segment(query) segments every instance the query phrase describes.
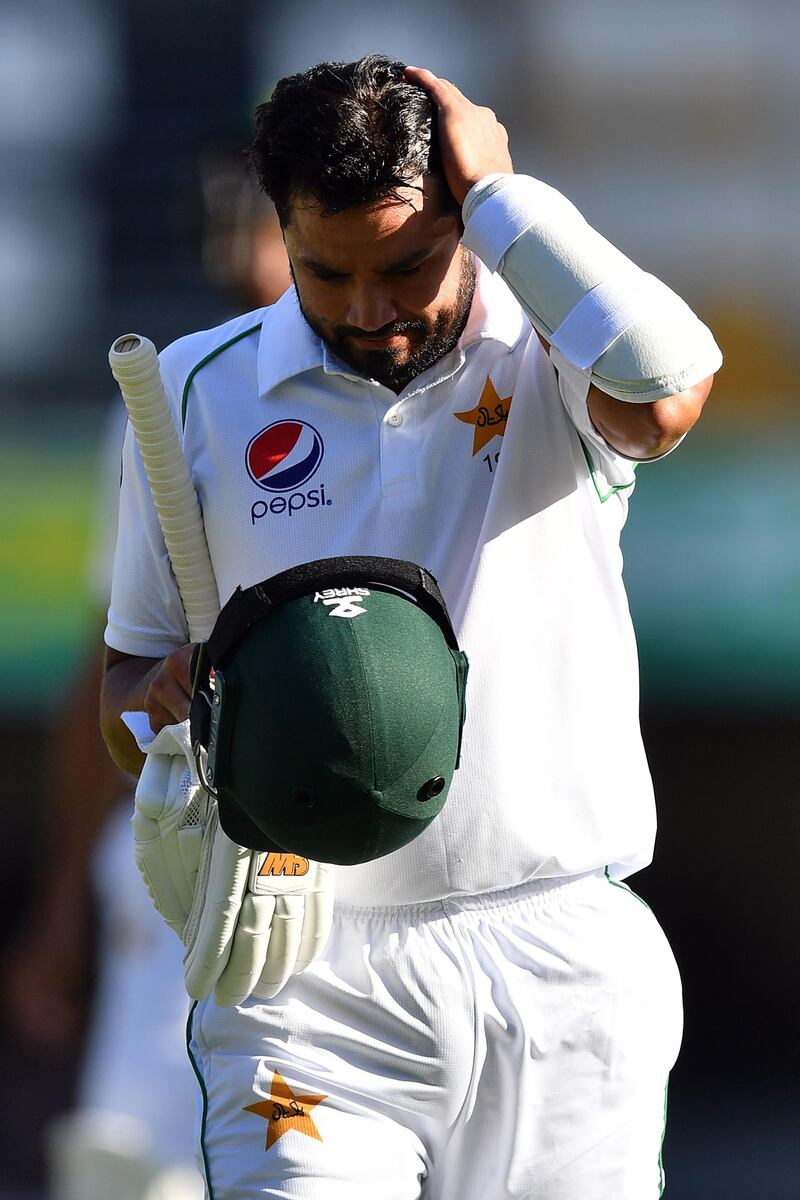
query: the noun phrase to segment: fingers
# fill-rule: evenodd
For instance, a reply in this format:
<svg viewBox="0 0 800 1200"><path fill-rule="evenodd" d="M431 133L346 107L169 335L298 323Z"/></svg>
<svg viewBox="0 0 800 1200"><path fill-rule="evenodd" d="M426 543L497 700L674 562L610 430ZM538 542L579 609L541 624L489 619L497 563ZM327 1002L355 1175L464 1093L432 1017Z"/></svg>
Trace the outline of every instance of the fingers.
<svg viewBox="0 0 800 1200"><path fill-rule="evenodd" d="M184 876L192 898L187 907L187 914L191 906L196 886L200 859L202 852L204 831L202 825L195 826L178 829L176 837L177 845L177 851L183 876Z"/></svg>
<svg viewBox="0 0 800 1200"><path fill-rule="evenodd" d="M182 909L180 921L184 922L192 905L202 829L198 826L181 831L181 823L185 816L187 792L184 782L189 773L183 757L148 753L137 787L132 825L142 873L147 876L149 889L158 909L169 923L175 925L177 908ZM177 894L178 906L170 898Z"/></svg>
<svg viewBox="0 0 800 1200"><path fill-rule="evenodd" d="M152 729L155 733L168 724L183 722L189 715L191 684L189 668L195 644L190 643L171 652L153 670L144 700L144 708L148 715Z"/></svg>
<svg viewBox="0 0 800 1200"><path fill-rule="evenodd" d="M180 723L188 718L189 712L189 698L173 684L164 685L160 683L156 692L151 688L148 692L143 706L148 716L151 729L155 733L170 725Z"/></svg>
<svg viewBox="0 0 800 1200"><path fill-rule="evenodd" d="M192 682L190 674L191 661L197 643L188 643L167 655L163 663L163 669L167 675L173 678L185 695L190 697L192 688Z"/></svg>
<svg viewBox="0 0 800 1200"><path fill-rule="evenodd" d="M136 806L138 811L155 822L164 814L169 788L169 784L173 761L169 756L160 754L147 755L136 789Z"/></svg>
<svg viewBox="0 0 800 1200"><path fill-rule="evenodd" d="M242 903L228 961L217 982L214 993L215 1000L221 1007L231 1007L241 1003L251 994L258 983L271 940L271 927L274 919L276 902L275 897L247 895Z"/></svg>
<svg viewBox="0 0 800 1200"><path fill-rule="evenodd" d="M415 84L424 88L439 107L444 107L449 102L466 99L463 94L456 86L446 79L439 77L429 70L413 66L406 66L405 75L408 82Z"/></svg>
<svg viewBox="0 0 800 1200"><path fill-rule="evenodd" d="M302 935L295 967L295 973L300 973L321 954L329 938L333 917L334 895L332 890L326 888L310 894L307 898L303 924Z"/></svg>
<svg viewBox="0 0 800 1200"><path fill-rule="evenodd" d="M137 807L132 820L135 859L140 873L154 905L163 918L181 936L188 910L176 887L164 855L158 823L144 815Z"/></svg>
<svg viewBox="0 0 800 1200"><path fill-rule="evenodd" d="M441 160L445 178L454 200L460 205L476 182L490 174L514 172L509 152L507 134L492 110L472 103L455 85L424 68L408 67L404 73L409 82L423 88L436 106Z"/></svg>
<svg viewBox="0 0 800 1200"><path fill-rule="evenodd" d="M301 895L286 895L277 897L270 938L265 960L254 994L260 998L271 998L277 994L296 970L297 957L300 947L306 898Z"/></svg>
<svg viewBox="0 0 800 1200"><path fill-rule="evenodd" d="M187 951L183 964L187 991L194 999L203 999L213 990L216 1002L225 1008L240 1004L250 995L269 1000L278 994L290 978L320 954L329 936L333 906L333 868L310 862L308 876L270 878L259 874L266 855L246 850L230 841L220 828L215 828L210 862L206 868L203 858L198 872L195 901L186 924ZM216 808L209 823L209 829L216 824Z"/></svg>
<svg viewBox="0 0 800 1200"><path fill-rule="evenodd" d="M194 999L203 999L209 994L227 964L239 912L247 884L252 852L231 842L218 825L214 808L204 835L206 843L198 874L193 906L187 922L187 950L184 960L184 975L187 993ZM209 862L205 852L210 840L212 848Z"/></svg>

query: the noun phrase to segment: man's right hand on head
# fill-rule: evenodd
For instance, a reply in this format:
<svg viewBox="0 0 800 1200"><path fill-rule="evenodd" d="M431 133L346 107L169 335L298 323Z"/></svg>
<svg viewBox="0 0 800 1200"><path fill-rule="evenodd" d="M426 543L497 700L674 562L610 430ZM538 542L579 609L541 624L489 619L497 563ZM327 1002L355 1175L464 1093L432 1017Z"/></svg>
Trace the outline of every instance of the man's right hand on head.
<svg viewBox="0 0 800 1200"><path fill-rule="evenodd" d="M509 150L507 131L491 109L474 104L455 85L424 68L409 66L405 69L406 80L423 88L436 106L441 155L447 183L456 202L461 206L472 186L487 175L497 173L513 173L513 165Z"/></svg>

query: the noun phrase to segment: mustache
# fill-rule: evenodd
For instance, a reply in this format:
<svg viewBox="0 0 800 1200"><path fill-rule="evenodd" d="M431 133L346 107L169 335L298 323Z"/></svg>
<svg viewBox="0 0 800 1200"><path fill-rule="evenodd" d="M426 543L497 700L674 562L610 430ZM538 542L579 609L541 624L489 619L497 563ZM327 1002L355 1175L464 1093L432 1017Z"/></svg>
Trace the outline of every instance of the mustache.
<svg viewBox="0 0 800 1200"><path fill-rule="evenodd" d="M338 338L356 337L368 340L380 340L387 337L415 332L425 333L427 329L425 322L420 320L407 320L403 321L391 322L377 330L364 330L358 327L346 325L339 325L334 327L334 333Z"/></svg>

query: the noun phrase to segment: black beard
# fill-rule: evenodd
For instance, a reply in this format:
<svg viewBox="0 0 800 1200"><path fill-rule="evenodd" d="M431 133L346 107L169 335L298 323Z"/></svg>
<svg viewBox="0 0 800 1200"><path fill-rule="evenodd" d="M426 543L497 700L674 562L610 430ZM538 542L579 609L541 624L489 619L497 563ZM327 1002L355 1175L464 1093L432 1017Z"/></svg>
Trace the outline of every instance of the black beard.
<svg viewBox="0 0 800 1200"><path fill-rule="evenodd" d="M364 377L373 379L395 393L401 392L410 382L447 355L455 348L467 322L475 289L476 271L471 253L464 251L455 305L447 310L440 312L432 324L422 320L399 321L386 328L386 333L423 333L423 339L405 360L398 360L398 352L392 348L365 350L355 357L349 347L348 336L354 334L352 329L338 326L329 334L305 311L295 282L295 287L301 312L307 323L337 357Z"/></svg>

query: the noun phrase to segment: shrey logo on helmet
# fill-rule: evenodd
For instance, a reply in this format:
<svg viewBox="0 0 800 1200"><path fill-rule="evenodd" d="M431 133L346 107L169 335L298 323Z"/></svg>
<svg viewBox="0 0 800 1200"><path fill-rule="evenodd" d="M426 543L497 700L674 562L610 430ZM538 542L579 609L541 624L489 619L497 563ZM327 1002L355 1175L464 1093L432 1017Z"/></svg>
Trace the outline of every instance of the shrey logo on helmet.
<svg viewBox="0 0 800 1200"><path fill-rule="evenodd" d="M331 616L351 619L365 614L367 610L363 605L363 599L371 594L367 588L330 588L314 594L314 603L320 602L329 607Z"/></svg>
<svg viewBox="0 0 800 1200"><path fill-rule="evenodd" d="M316 472L321 464L324 452L324 445L320 434L312 425L299 420L280 420L268 426L255 435L248 444L245 455L247 470L253 482L266 491L275 493L294 491L307 482Z"/></svg>

